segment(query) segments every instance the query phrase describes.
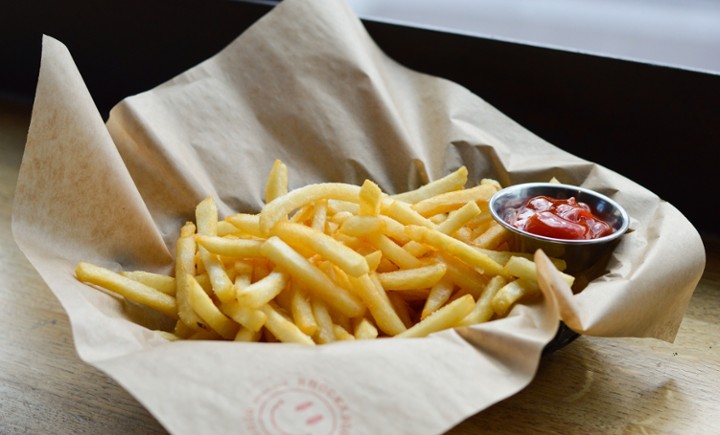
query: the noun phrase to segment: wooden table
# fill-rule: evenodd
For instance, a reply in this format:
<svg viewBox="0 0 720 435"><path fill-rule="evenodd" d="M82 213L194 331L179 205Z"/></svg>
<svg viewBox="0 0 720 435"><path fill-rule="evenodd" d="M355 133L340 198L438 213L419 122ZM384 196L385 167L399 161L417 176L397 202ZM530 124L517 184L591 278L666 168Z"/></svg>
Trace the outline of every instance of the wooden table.
<svg viewBox="0 0 720 435"><path fill-rule="evenodd" d="M614 339L583 337L543 359L536 379L520 393L470 418L452 430L452 434L503 433L642 433L720 434L720 241L707 237L708 264L704 276L696 290L674 344L646 339ZM10 229L13 196L31 111L27 106L0 102L0 434L147 434L166 433L159 423L132 397L114 381L79 359L74 349L69 322L59 303L15 244Z"/></svg>

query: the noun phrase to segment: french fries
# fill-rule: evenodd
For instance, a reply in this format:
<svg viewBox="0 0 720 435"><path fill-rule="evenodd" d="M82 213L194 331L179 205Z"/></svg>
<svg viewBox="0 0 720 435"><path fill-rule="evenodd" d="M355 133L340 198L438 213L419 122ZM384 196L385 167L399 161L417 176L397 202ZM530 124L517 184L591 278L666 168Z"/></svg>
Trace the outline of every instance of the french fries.
<svg viewBox="0 0 720 435"><path fill-rule="evenodd" d="M487 202L501 186L494 180L484 180L477 186L466 188L468 170L463 167L445 177L409 192L390 196L369 179L360 186L341 183L312 184L292 190L288 188L288 169L281 161L275 161L265 185L266 204L259 213L237 213L220 219L212 196L201 200L195 211L195 221L183 224L177 241L174 273L166 275L141 271L116 272L84 262L77 264L77 279L153 309L177 321L173 331L158 331L168 339L219 339L245 342L262 341L313 345L359 339L423 337L442 330L484 322L506 316L515 305L539 294L536 266L529 255L501 250L508 235L488 217ZM574 281L572 275L562 274L570 285ZM560 271L564 262L553 260Z"/></svg>

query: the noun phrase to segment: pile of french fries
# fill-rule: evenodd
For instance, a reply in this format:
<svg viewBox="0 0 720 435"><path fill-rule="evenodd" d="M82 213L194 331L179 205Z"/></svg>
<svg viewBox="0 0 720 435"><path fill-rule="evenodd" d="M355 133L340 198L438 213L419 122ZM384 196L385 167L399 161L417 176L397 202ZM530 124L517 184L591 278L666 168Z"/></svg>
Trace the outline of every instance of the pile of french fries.
<svg viewBox="0 0 720 435"><path fill-rule="evenodd" d="M390 196L368 179L360 186L342 183L317 183L289 191L287 165L275 160L265 187L266 204L258 214L237 213L220 220L212 196L197 204L195 221L183 225L177 241L174 272L171 276L141 271L123 271L119 273L83 261L76 266L77 279L141 304L176 320L174 331L157 331L169 339L217 339L243 341L288 342L315 345L337 341L386 337L422 337L441 330L480 323L506 316L515 304L539 295L535 263L528 254L507 251L507 231L492 219L486 204L501 187L495 180L484 179L477 186L466 188L468 172L465 167L415 190ZM565 269L562 260L553 260L559 271ZM562 273L571 286L574 277Z"/></svg>

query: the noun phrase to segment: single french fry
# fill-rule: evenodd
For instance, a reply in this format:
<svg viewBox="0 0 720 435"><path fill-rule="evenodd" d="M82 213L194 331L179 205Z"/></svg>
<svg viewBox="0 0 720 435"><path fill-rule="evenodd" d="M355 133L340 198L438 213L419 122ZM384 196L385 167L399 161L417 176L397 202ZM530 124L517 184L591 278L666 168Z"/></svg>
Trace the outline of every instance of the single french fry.
<svg viewBox="0 0 720 435"><path fill-rule="evenodd" d="M447 235L451 235L459 230L471 220L481 213L481 209L476 202L468 202L460 208L449 213L448 217L442 222L437 225L436 230Z"/></svg>
<svg viewBox="0 0 720 435"><path fill-rule="evenodd" d="M288 283L288 276L284 273L276 270L260 280L253 283L244 288L239 290L233 295L237 300L239 304L251 308L257 309L265 305L279 295Z"/></svg>
<svg viewBox="0 0 720 435"><path fill-rule="evenodd" d="M355 323L353 330L353 334L356 339L374 339L378 337L378 330L372 322L365 317L359 318Z"/></svg>
<svg viewBox="0 0 720 435"><path fill-rule="evenodd" d="M360 186L341 183L321 183L308 185L293 190L282 196L277 198L263 208L260 214L260 230L262 234L268 235L274 226L293 211L305 205L321 199L338 199L357 203Z"/></svg>
<svg viewBox="0 0 720 435"><path fill-rule="evenodd" d="M212 196L208 196L197 205L195 212L196 218L197 234L204 235L216 236L217 234L218 213L216 205Z"/></svg>
<svg viewBox="0 0 720 435"><path fill-rule="evenodd" d="M155 330L154 332L169 341L176 341L181 339L181 337L179 337L173 333L161 330Z"/></svg>
<svg viewBox="0 0 720 435"><path fill-rule="evenodd" d="M396 201L385 197L382 202L381 213L394 219L404 225L414 225L423 226L429 228L435 228L436 225L431 221L414 210L411 205L400 201Z"/></svg>
<svg viewBox="0 0 720 435"><path fill-rule="evenodd" d="M233 284L224 267L222 260L216 255L211 253L203 247L198 248L200 259L209 277L211 286L216 296L223 302L230 300L234 297Z"/></svg>
<svg viewBox="0 0 720 435"><path fill-rule="evenodd" d="M382 285L385 290L409 290L429 288L435 285L445 274L447 270L446 264L442 262L438 262L421 267L410 269L402 269L397 271L382 273L377 275Z"/></svg>
<svg viewBox="0 0 720 435"><path fill-rule="evenodd" d="M384 294L384 290L375 284L368 274L357 278L350 278L355 293L362 299L368 310L377 324L379 329L389 335L395 335L405 330L406 326L395 311L388 297Z"/></svg>
<svg viewBox="0 0 720 435"><path fill-rule="evenodd" d="M364 216L354 215L349 217L343 221L340 227L340 231L344 234L355 237L359 237L381 233L384 227L384 222L378 216Z"/></svg>
<svg viewBox="0 0 720 435"><path fill-rule="evenodd" d="M337 324L333 324L333 331L335 336L335 340L339 341L354 340L357 338L350 333L343 327L342 326Z"/></svg>
<svg viewBox="0 0 720 435"><path fill-rule="evenodd" d="M246 328L254 332L260 331L264 325L268 317L260 310L241 305L235 300L221 304L221 311L236 322Z"/></svg>
<svg viewBox="0 0 720 435"><path fill-rule="evenodd" d="M351 276L359 276L369 272L369 268L367 262L363 256L332 237L303 225L287 222L280 222L274 228L274 235L278 237L292 247L303 247L319 254L335 264Z"/></svg>
<svg viewBox="0 0 720 435"><path fill-rule="evenodd" d="M78 279L83 282L96 285L139 303L154 309L174 319L178 318L176 299L169 295L161 292L144 284L123 276L106 268L84 262L80 262L75 269L75 273Z"/></svg>
<svg viewBox="0 0 720 435"><path fill-rule="evenodd" d="M204 321L195 313L190 305L188 293L189 284L187 281L187 275L194 275L196 271L195 256L197 249L194 237L196 226L191 222L187 222L181 227L180 236L176 243L175 273L176 281L176 297L179 317L185 325L195 331L206 328Z"/></svg>
<svg viewBox="0 0 720 435"><path fill-rule="evenodd" d="M279 341L297 343L308 345L316 345L312 338L303 332L293 323L280 314L272 304L266 304L261 309L263 313L267 316L265 326Z"/></svg>
<svg viewBox="0 0 720 435"><path fill-rule="evenodd" d="M384 215L378 216L382 223L382 227L381 232L395 241L399 244L404 244L410 241L409 237L405 233L405 225L394 219L388 216Z"/></svg>
<svg viewBox="0 0 720 435"><path fill-rule="evenodd" d="M168 295L175 296L177 288L174 277L161 274L143 271L120 271L120 275L138 282L142 283Z"/></svg>
<svg viewBox="0 0 720 435"><path fill-rule="evenodd" d="M504 267L508 274L533 282L537 282L537 267L533 260L519 256L512 256L507 262ZM568 286L572 286L575 278L571 275L561 272L559 272L562 278L567 282Z"/></svg>
<svg viewBox="0 0 720 435"><path fill-rule="evenodd" d="M238 331L233 341L242 342L258 342L262 334L259 330L255 331L249 329L241 326Z"/></svg>
<svg viewBox="0 0 720 435"><path fill-rule="evenodd" d="M211 285L215 293L221 301L229 300L232 296L232 282L225 270L221 259L216 255L210 253L204 246L198 246L198 254L202 265L207 272L210 279ZM208 196L197 205L195 210L196 218L197 232L199 236L217 236L218 213L216 205L212 196Z"/></svg>
<svg viewBox="0 0 720 435"><path fill-rule="evenodd" d="M455 285L449 278L445 277L436 283L430 290L421 313L421 320L427 317L440 308L449 300L455 289Z"/></svg>
<svg viewBox="0 0 720 435"><path fill-rule="evenodd" d="M359 192L359 216L376 216L379 214L381 207L382 191L378 185L369 180L365 180L362 185Z"/></svg>
<svg viewBox="0 0 720 435"><path fill-rule="evenodd" d="M408 329L404 332L394 336L398 338L423 337L432 333L458 326L463 319L473 310L475 303L471 295L466 295L446 305Z"/></svg>
<svg viewBox="0 0 720 435"><path fill-rule="evenodd" d="M229 318L218 309L210 298L192 276L188 275L188 293L190 303L193 309L205 322L213 330L225 339L232 340L237 332L239 325Z"/></svg>
<svg viewBox="0 0 720 435"><path fill-rule="evenodd" d="M479 248L488 248L492 249L507 241L509 237L509 232L501 225L496 222L491 222L485 231L470 242L473 245Z"/></svg>
<svg viewBox="0 0 720 435"><path fill-rule="evenodd" d="M491 319L495 313L493 308L492 301L495 296L500 289L507 284L506 279L499 275L492 278L485 287L481 295L477 300L473 311L466 316L461 323L464 326L485 322Z"/></svg>
<svg viewBox="0 0 720 435"><path fill-rule="evenodd" d="M214 236L205 236L199 235L195 237L199 245L203 247L213 254L230 257L246 258L261 257L260 248L262 244L262 240L252 239L248 239L230 238Z"/></svg>
<svg viewBox="0 0 720 435"><path fill-rule="evenodd" d="M335 341L335 334L332 319L327 307L323 301L318 299L316 299L311 301L311 305L314 317L317 323L317 328L313 338L318 344L323 344L330 343Z"/></svg>
<svg viewBox="0 0 720 435"><path fill-rule="evenodd" d="M305 288L315 296L321 299L342 313L350 317L361 315L364 311L364 307L360 300L348 291L332 282L325 274L277 236L273 236L264 242L262 249L262 254L303 284Z"/></svg>
<svg viewBox="0 0 720 435"><path fill-rule="evenodd" d="M195 331L195 330L186 325L182 320L178 319L175 326L174 331L173 330L174 335L182 339L186 339L190 337Z"/></svg>
<svg viewBox="0 0 720 435"><path fill-rule="evenodd" d="M263 237L260 231L259 219L259 215L243 213L238 213L233 215L228 216L225 220L237 228L242 233L254 237Z"/></svg>
<svg viewBox="0 0 720 435"><path fill-rule="evenodd" d="M313 213L310 226L312 229L321 233L324 233L327 222L327 201L322 200L315 203L313 209Z"/></svg>
<svg viewBox="0 0 720 435"><path fill-rule="evenodd" d="M466 166L462 166L446 176L424 185L414 190L390 196L392 199L413 204L425 199L447 192L462 189L467 182L468 172Z"/></svg>
<svg viewBox="0 0 720 435"><path fill-rule="evenodd" d="M457 209L469 202L487 201L500 189L494 185L488 184L481 184L472 188L454 191L441 194L425 199L413 205L413 209L421 215L425 217L429 217L436 214L449 212Z"/></svg>
<svg viewBox="0 0 720 435"><path fill-rule="evenodd" d="M312 311L312 306L304 290L303 290L295 286L291 288L292 294L290 304L290 309L292 317L296 325L306 334L310 336L313 336L317 330L318 326Z"/></svg>
<svg viewBox="0 0 720 435"><path fill-rule="evenodd" d="M269 174L265 189L265 200L267 204L276 198L282 196L288 192L288 168L281 160L275 160Z"/></svg>
<svg viewBox="0 0 720 435"><path fill-rule="evenodd" d="M228 221L222 220L224 221L218 221L216 229L217 235L221 237L238 234L239 232L238 228Z"/></svg>
<svg viewBox="0 0 720 435"><path fill-rule="evenodd" d="M445 251L455 256L467 264L472 266L488 274L495 275L507 275L502 266L483 253L472 247L465 244L460 241L438 231L421 226L411 225L406 230L411 238L420 243L425 243L438 250Z"/></svg>
<svg viewBox="0 0 720 435"><path fill-rule="evenodd" d="M376 250L366 255L365 254L366 261L368 265L370 271L372 272L377 270L383 257L382 255L382 251Z"/></svg>
<svg viewBox="0 0 720 435"><path fill-rule="evenodd" d="M492 307L496 314L501 317L507 315L516 302L529 295L537 294L539 290L538 284L521 278L510 282L497 291L492 300Z"/></svg>

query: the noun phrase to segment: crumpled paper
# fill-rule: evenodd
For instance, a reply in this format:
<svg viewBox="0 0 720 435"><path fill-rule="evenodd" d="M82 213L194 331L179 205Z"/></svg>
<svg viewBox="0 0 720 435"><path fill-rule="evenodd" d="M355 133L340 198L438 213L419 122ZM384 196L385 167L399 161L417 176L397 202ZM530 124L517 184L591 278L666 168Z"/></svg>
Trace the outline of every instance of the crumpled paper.
<svg viewBox="0 0 720 435"><path fill-rule="evenodd" d="M576 157L540 139L458 84L410 70L386 57L345 3L332 0L285 0L215 56L156 88L123 100L104 123L65 45L45 36L35 104L15 198L13 225L15 240L67 311L80 357L118 381L172 433L275 433L289 429L315 433L438 433L524 388L534 377L544 346L554 337L560 319L577 332L588 335L650 337L672 341L704 266L704 249L695 228L671 205L616 172ZM169 272L180 223L192 218L195 205L209 194L215 198L222 217L236 211L256 212L261 207L264 182L275 158L290 166L290 188L326 181L360 182L369 177L388 193L405 191L466 165L473 184L488 176L506 184L555 178L602 192L624 206L632 218L632 231L623 236L603 275L575 295L550 272L542 273L543 300L516 307L508 318L471 327L441 332L424 339L386 339L308 347L290 344L243 344L228 342L170 342L135 322L121 301L78 282L73 275L76 262L87 261L113 268Z"/></svg>

